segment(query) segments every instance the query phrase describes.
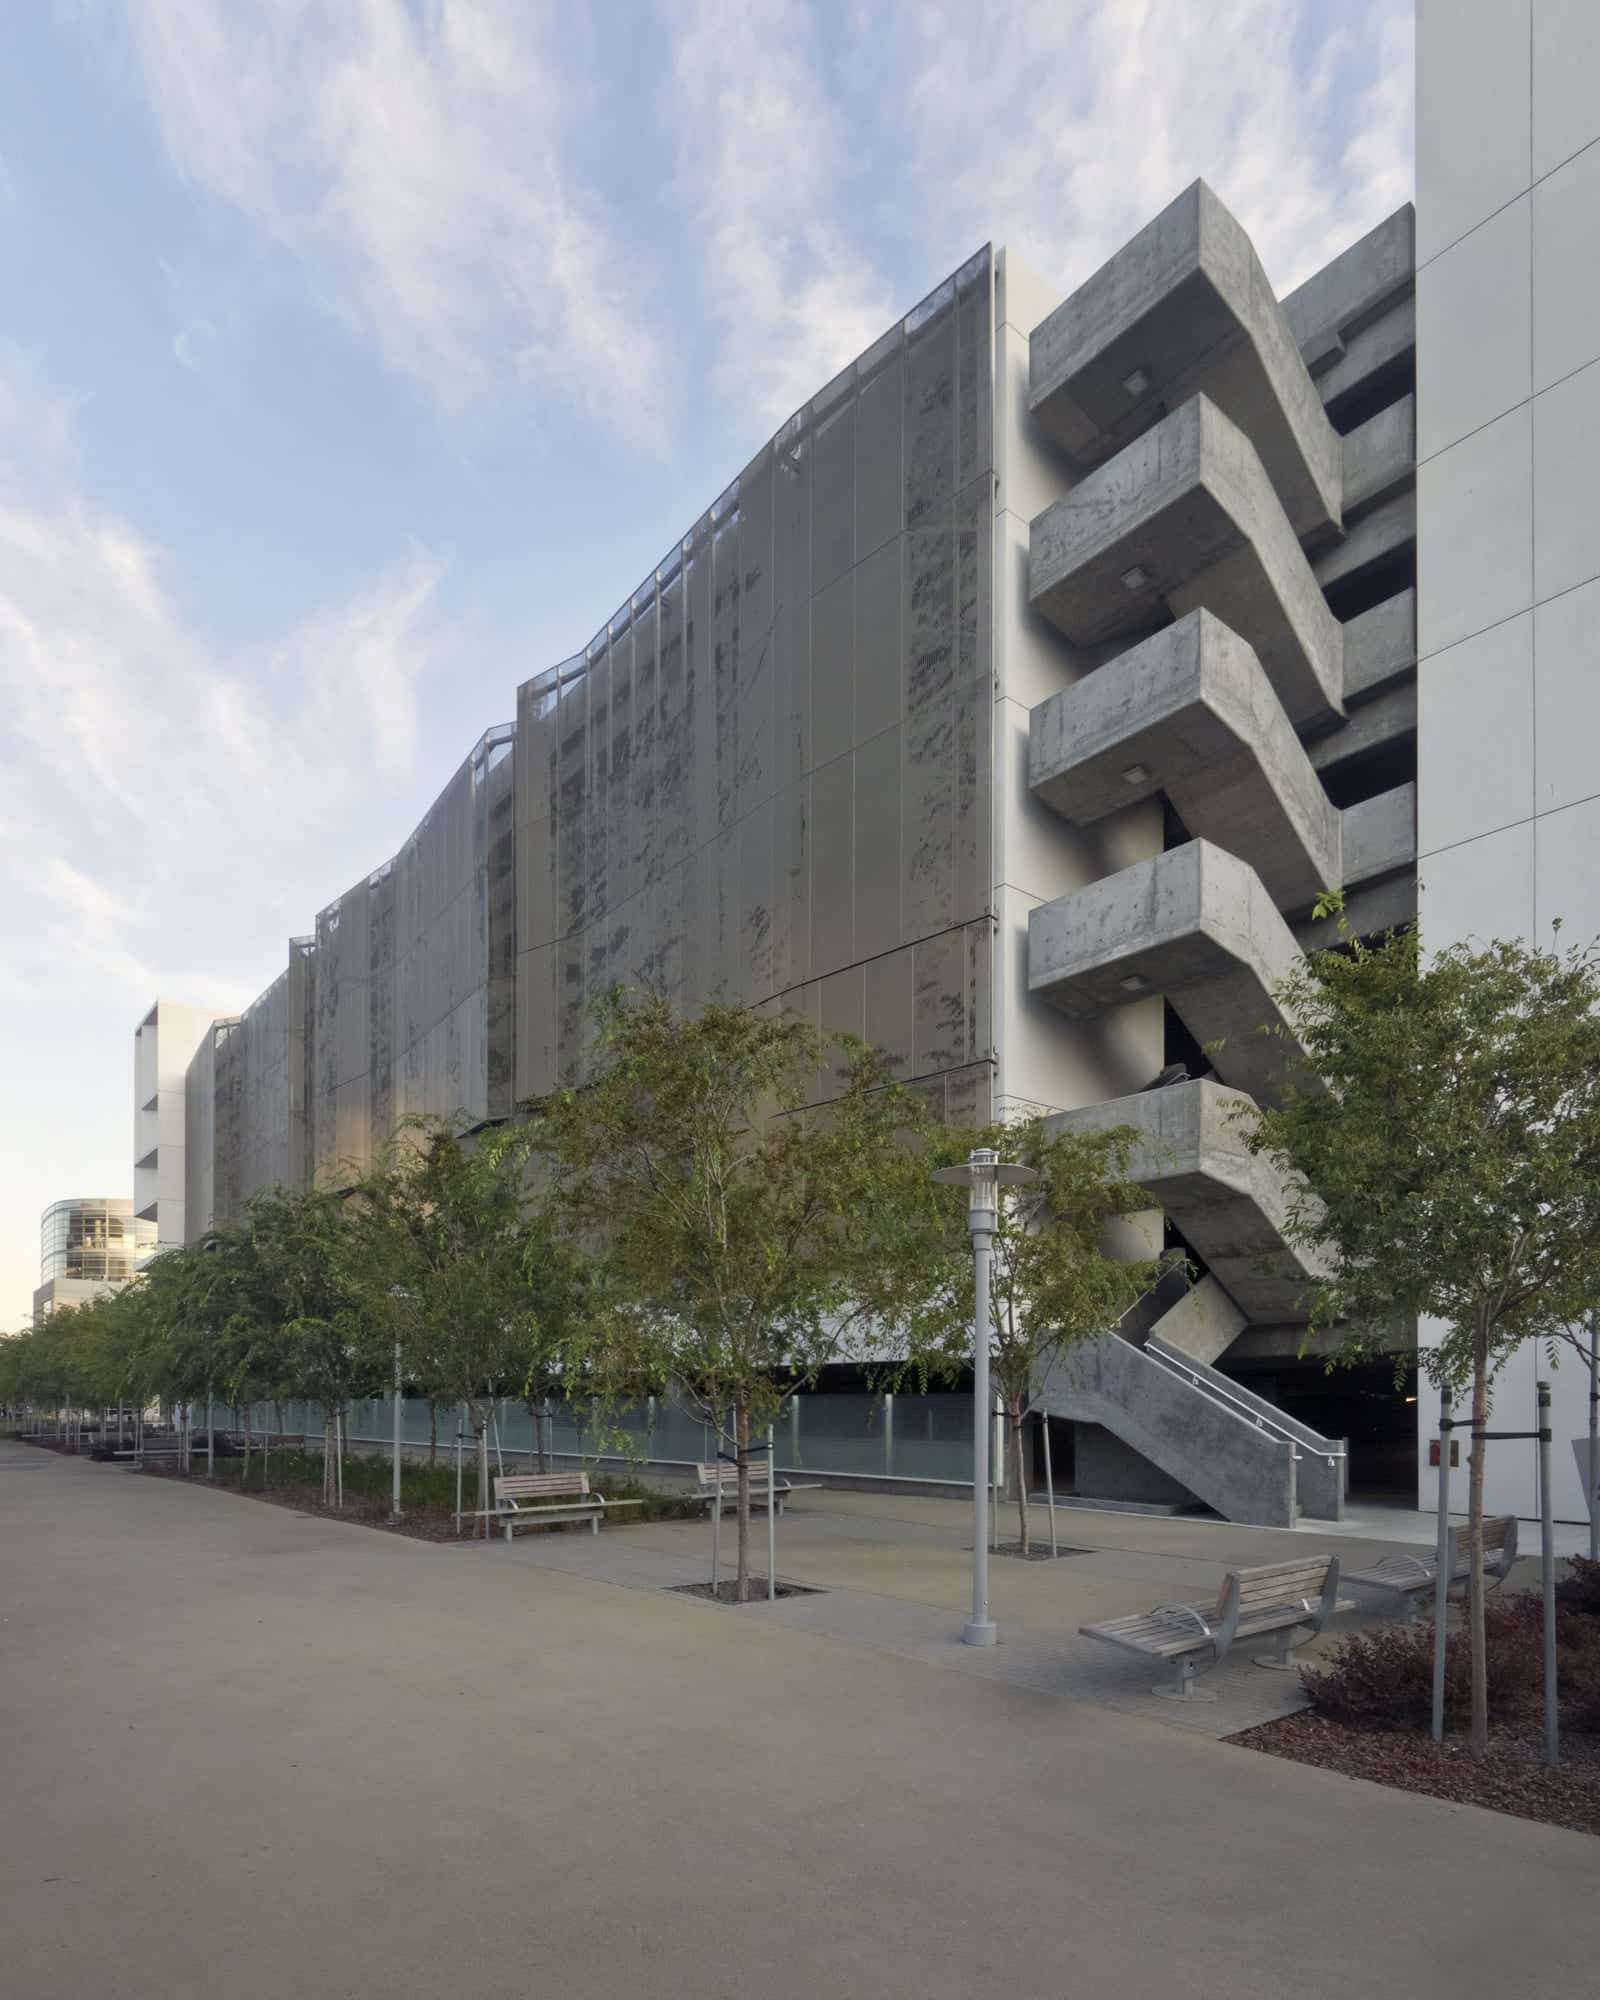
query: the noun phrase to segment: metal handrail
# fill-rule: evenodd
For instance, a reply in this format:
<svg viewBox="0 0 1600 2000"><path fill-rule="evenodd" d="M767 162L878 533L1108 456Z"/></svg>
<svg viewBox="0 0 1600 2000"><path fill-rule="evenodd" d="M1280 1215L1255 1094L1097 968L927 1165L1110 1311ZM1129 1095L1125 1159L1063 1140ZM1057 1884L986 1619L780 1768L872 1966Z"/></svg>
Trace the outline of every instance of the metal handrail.
<svg viewBox="0 0 1600 2000"><path fill-rule="evenodd" d="M1144 1351L1148 1357L1213 1398L1240 1411L1261 1430L1291 1444L1294 1462L1298 1463L1303 1455L1300 1448L1303 1441L1285 1426L1267 1417L1252 1405L1232 1394L1214 1377L1202 1374L1191 1365L1180 1362L1160 1348L1147 1345ZM1339 1460L1347 1457L1347 1452L1329 1447L1308 1447L1331 1467Z"/></svg>

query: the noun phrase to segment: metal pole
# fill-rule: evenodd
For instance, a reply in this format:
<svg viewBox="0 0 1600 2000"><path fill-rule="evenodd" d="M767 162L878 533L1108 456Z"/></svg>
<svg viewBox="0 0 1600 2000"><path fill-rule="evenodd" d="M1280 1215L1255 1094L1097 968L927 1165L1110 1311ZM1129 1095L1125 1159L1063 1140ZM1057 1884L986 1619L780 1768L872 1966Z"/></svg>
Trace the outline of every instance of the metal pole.
<svg viewBox="0 0 1600 2000"><path fill-rule="evenodd" d="M974 1454L973 1477L974 1517L973 1604L971 1618L962 1632L963 1643L976 1646L994 1646L998 1634L988 1612L990 1433L992 1402L990 1379L990 1271L995 1213L993 1209L969 1209L969 1222L975 1259L974 1364Z"/></svg>
<svg viewBox="0 0 1600 2000"><path fill-rule="evenodd" d="M455 1451L456 1495L455 1525L457 1537L461 1532L462 1490L462 1430L458 1414Z"/></svg>
<svg viewBox="0 0 1600 2000"><path fill-rule="evenodd" d="M718 1598L720 1593L720 1525L722 1513L722 1460L720 1454L720 1435L719 1431L712 1468L714 1490L712 1504L712 1577L713 1599Z"/></svg>
<svg viewBox="0 0 1600 2000"><path fill-rule="evenodd" d="M1051 1554L1054 1559L1058 1554L1057 1529L1048 1411L1041 1411L1049 1519Z"/></svg>
<svg viewBox="0 0 1600 2000"><path fill-rule="evenodd" d="M1003 1412L996 1397L992 1419L990 1521L990 1547L992 1552L998 1549L998 1525L1001 1514L1006 1478L1006 1443Z"/></svg>
<svg viewBox="0 0 1600 2000"><path fill-rule="evenodd" d="M1587 1476L1589 1525L1588 1554L1591 1561L1600 1560L1600 1310L1590 1314L1590 1369Z"/></svg>
<svg viewBox="0 0 1600 2000"><path fill-rule="evenodd" d="M337 1483L337 1504L342 1509L344 1497L344 1453L346 1429L346 1413L341 1403L336 1415Z"/></svg>
<svg viewBox="0 0 1600 2000"><path fill-rule="evenodd" d="M1542 1380L1537 1384L1541 1507L1541 1553L1543 1608L1543 1650L1545 1718L1545 1764L1553 1767L1559 1763L1559 1728L1556 1641L1555 1561L1551 1461L1552 1432L1550 1384Z"/></svg>
<svg viewBox="0 0 1600 2000"><path fill-rule="evenodd" d="M393 1459L392 1472L391 1519L398 1521L402 1516L402 1494L401 1471L403 1416L402 1393L402 1365L401 1344L398 1339L394 1342L393 1363L393 1390L394 1402L392 1432Z"/></svg>
<svg viewBox="0 0 1600 2000"><path fill-rule="evenodd" d="M1431 1729L1432 1741L1443 1743L1446 1646L1450 1573L1450 1541L1448 1521L1448 1508L1453 1430L1451 1389L1446 1385L1441 1391L1439 1435L1440 1457L1437 1499L1436 1579L1434 1617L1434 1643Z"/></svg>
<svg viewBox="0 0 1600 2000"><path fill-rule="evenodd" d="M207 1406L207 1479L213 1479L215 1467L215 1449L214 1404L211 1392L208 1387Z"/></svg>
<svg viewBox="0 0 1600 2000"><path fill-rule="evenodd" d="M769 1424L767 1431L767 1538L768 1542L767 1593L770 1602L776 1598L775 1551L775 1473L774 1469L775 1451L774 1427Z"/></svg>

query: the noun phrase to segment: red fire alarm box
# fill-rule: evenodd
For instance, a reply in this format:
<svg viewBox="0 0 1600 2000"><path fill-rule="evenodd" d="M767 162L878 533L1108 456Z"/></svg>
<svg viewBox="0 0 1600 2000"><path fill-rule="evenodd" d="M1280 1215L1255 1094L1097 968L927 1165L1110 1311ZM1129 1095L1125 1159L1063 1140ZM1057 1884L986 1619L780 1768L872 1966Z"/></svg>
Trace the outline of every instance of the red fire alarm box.
<svg viewBox="0 0 1600 2000"><path fill-rule="evenodd" d="M1440 1466L1440 1441L1434 1438L1429 1445L1429 1465L1433 1468ZM1452 1468L1458 1467L1460 1462L1459 1453L1459 1440L1452 1438L1450 1442L1450 1464Z"/></svg>

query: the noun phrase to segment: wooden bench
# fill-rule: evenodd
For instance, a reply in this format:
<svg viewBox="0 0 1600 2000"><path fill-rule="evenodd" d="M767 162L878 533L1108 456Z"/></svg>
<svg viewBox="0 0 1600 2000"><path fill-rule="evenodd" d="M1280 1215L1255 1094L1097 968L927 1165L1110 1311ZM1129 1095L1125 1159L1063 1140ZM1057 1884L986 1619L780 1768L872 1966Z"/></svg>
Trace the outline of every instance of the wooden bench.
<svg viewBox="0 0 1600 2000"><path fill-rule="evenodd" d="M560 1472L497 1476L493 1483L495 1505L491 1517L502 1527L509 1544L517 1526L544 1525L563 1520L588 1519L593 1534L598 1534L601 1518L610 1508L642 1505L640 1500L608 1501L604 1495L591 1490L587 1472Z"/></svg>
<svg viewBox="0 0 1600 2000"><path fill-rule="evenodd" d="M1437 1554L1394 1553L1363 1570L1350 1572L1345 1578L1346 1585L1372 1593L1401 1607L1403 1616L1409 1619L1434 1592L1438 1570ZM1518 1557L1518 1520L1512 1515L1485 1518L1482 1528L1484 1574L1496 1584L1502 1583ZM1468 1581L1472 1543L1467 1527L1447 1529L1447 1555L1451 1589Z"/></svg>
<svg viewBox="0 0 1600 2000"><path fill-rule="evenodd" d="M724 1460L696 1465L698 1484L697 1498L709 1507L716 1500L724 1510L730 1502L736 1508L738 1483L737 1466ZM759 1462L752 1460L750 1468L750 1506L766 1508L768 1496L767 1468L764 1459ZM820 1482L794 1484L785 1477L774 1475L773 1502L775 1513L782 1518L787 1496L795 1491L820 1490Z"/></svg>
<svg viewBox="0 0 1600 2000"><path fill-rule="evenodd" d="M1271 1654L1254 1656L1256 1665L1288 1668L1298 1628L1309 1627L1308 1636L1320 1632L1334 1613L1354 1609L1354 1601L1339 1599L1340 1565L1336 1555L1228 1571L1215 1605L1164 1604L1145 1614L1135 1614L1080 1627L1081 1634L1174 1667L1175 1681L1157 1685L1152 1692L1173 1698L1215 1700L1214 1692L1193 1687L1197 1667L1220 1664L1239 1641L1271 1637L1277 1642Z"/></svg>

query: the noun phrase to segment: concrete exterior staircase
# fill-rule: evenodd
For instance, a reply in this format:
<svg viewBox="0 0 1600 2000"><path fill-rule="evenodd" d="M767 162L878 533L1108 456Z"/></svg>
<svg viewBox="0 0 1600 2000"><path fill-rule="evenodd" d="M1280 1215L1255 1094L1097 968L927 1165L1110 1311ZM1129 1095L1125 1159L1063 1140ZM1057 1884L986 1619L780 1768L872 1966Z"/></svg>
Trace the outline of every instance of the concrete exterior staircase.
<svg viewBox="0 0 1600 2000"><path fill-rule="evenodd" d="M1285 1082L1313 1087L1273 996L1307 945L1338 941L1338 925L1312 916L1321 890L1342 888L1349 928L1359 936L1415 914L1415 786L1398 782L1415 728L1416 597L1405 568L1415 533L1415 404L1402 378L1413 337L1414 231L1406 209L1283 302L1276 301L1246 234L1210 190L1197 182L1031 331L1029 408L1074 475L1030 520L1026 592L1033 610L1067 640L1073 666L1030 712L1027 783L1034 798L1073 827L1104 829L1102 859L1029 910L1026 997L1114 1035L1118 1011L1159 997L1219 1074L1170 1084L1053 1114L1056 1132L1132 1127L1138 1136L1126 1170L1205 1272L1198 1284L1166 1276L1114 1332L1073 1352L1041 1389L1046 1408L1079 1424L1078 1467L1105 1476L1105 1496L1196 1497L1232 1519L1289 1526L1300 1512L1337 1520L1346 1486L1344 1449L1241 1388L1215 1366L1245 1330L1302 1326L1321 1263L1284 1240L1304 1193L1247 1150L1247 1115ZM1167 808L1160 852L1117 846L1125 809L1159 797Z"/></svg>
<svg viewBox="0 0 1600 2000"><path fill-rule="evenodd" d="M1293 1526L1301 1515L1335 1521L1343 1516L1347 1465L1344 1442L1323 1437L1196 1357L1188 1348L1203 1327L1226 1328L1231 1302L1209 1278L1170 1306L1141 1343L1118 1332L1078 1346L1061 1358L1035 1394L1039 1405L1050 1415L1100 1427L1183 1491L1230 1520L1279 1527Z"/></svg>

